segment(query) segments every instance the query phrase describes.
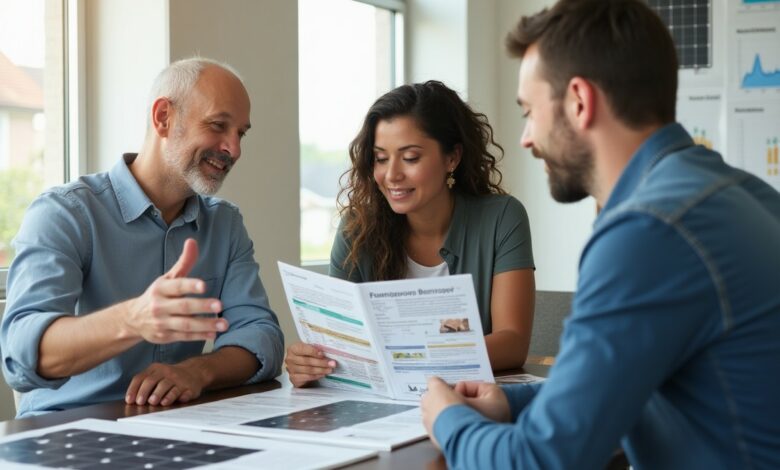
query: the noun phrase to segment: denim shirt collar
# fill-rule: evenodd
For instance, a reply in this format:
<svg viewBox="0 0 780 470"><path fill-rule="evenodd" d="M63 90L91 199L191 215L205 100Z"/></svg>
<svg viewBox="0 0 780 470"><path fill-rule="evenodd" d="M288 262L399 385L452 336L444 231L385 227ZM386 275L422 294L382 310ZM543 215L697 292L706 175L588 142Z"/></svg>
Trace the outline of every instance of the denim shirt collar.
<svg viewBox="0 0 780 470"><path fill-rule="evenodd" d="M109 177L114 190L122 217L125 223L129 223L137 219L154 206L152 202L140 186L128 167L137 157L137 153L125 153L121 159L109 170ZM188 198L180 217L184 223L194 222L196 231L198 227L199 206L197 194Z"/></svg>
<svg viewBox="0 0 780 470"><path fill-rule="evenodd" d="M617 182L596 221L597 222L606 214L626 200L632 195L656 164L666 156L680 149L695 145L693 140L684 128L678 123L670 123L657 130L643 143L632 157Z"/></svg>

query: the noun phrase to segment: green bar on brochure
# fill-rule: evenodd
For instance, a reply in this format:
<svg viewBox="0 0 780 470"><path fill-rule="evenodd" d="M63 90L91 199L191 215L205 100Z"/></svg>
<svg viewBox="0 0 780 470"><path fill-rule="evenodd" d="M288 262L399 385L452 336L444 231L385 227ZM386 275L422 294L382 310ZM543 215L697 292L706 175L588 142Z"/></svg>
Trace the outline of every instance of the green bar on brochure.
<svg viewBox="0 0 780 470"><path fill-rule="evenodd" d="M353 319L332 311L311 305L297 299L292 299L295 304L303 307L323 314L346 322L361 326L363 326L363 322Z"/></svg>
<svg viewBox="0 0 780 470"><path fill-rule="evenodd" d="M339 377L331 376L325 376L326 379L334 381L357 386L362 387L367 389L371 389L372 387L368 384L352 380Z"/></svg>

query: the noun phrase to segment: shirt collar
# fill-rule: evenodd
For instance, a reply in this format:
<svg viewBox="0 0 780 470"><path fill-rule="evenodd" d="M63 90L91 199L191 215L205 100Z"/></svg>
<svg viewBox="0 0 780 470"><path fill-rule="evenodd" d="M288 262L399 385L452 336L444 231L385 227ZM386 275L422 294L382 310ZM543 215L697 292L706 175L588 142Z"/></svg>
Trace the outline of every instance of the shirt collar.
<svg viewBox="0 0 780 470"><path fill-rule="evenodd" d="M599 218L630 197L655 165L667 155L684 148L695 145L693 140L684 128L679 123L672 123L662 127L656 131L643 143L632 157L618 180L601 212Z"/></svg>
<svg viewBox="0 0 780 470"><path fill-rule="evenodd" d="M137 158L137 153L125 153L109 172L109 177L111 181L124 222L129 223L137 219L154 206L152 202L140 186L128 166ZM194 222L195 229L198 230L199 203L197 194L187 198L181 217L185 224Z"/></svg>
<svg viewBox="0 0 780 470"><path fill-rule="evenodd" d="M125 153L122 158L113 166L109 173L109 177L113 186L122 216L126 224L137 219L153 205L151 201L140 186L131 172L128 167L137 157L137 153Z"/></svg>
<svg viewBox="0 0 780 470"><path fill-rule="evenodd" d="M193 195L187 199L181 217L185 223L192 223L196 232L199 228L199 217L200 213L199 208L200 208L199 199L199 195Z"/></svg>

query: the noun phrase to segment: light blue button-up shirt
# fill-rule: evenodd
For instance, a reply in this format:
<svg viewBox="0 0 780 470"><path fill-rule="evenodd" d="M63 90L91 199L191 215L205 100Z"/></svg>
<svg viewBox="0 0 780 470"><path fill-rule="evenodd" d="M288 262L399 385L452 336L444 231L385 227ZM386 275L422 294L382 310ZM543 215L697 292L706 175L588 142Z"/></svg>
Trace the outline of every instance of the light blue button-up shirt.
<svg viewBox="0 0 780 470"><path fill-rule="evenodd" d="M204 341L182 342L160 345L144 341L87 372L67 378L48 380L37 374L38 346L43 333L54 320L65 315L85 315L142 294L155 279L169 270L177 262L187 237L198 241L199 259L189 277L204 279L207 288L204 296L219 298L223 305L222 315L229 323L229 329L217 336L214 347L239 346L254 354L261 366L248 383L270 379L279 374L283 355L283 336L258 275L259 268L253 257L254 251L238 208L219 198L195 196L188 199L180 215L168 226L128 169L136 155L128 154L108 172L85 176L74 182L46 191L32 203L13 243L17 254L9 269L7 305L0 332L4 376L13 389L25 392L17 416L38 412L64 409L102 401L122 399L133 376L154 362L177 363L201 353Z"/></svg>
<svg viewBox="0 0 780 470"><path fill-rule="evenodd" d="M603 469L617 445L622 445L634 469L780 469L780 194L756 177L726 165L718 154L695 145L682 127L674 123L655 132L633 156L596 221L593 234L583 252L573 310L564 327L559 354L545 384L506 387L514 424L495 424L463 404L445 409L434 423L434 433L452 468Z"/></svg>

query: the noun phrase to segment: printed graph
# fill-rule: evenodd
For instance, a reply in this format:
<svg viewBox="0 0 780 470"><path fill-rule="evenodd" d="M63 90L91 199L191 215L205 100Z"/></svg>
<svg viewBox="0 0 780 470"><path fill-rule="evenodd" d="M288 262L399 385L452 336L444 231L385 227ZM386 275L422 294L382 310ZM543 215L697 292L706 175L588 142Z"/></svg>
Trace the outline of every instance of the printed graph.
<svg viewBox="0 0 780 470"><path fill-rule="evenodd" d="M701 145L709 149L722 152L724 143L722 137L725 123L720 123L724 117L722 91L716 88L692 90L682 90L678 93L677 112L677 119L685 128L691 136L696 144Z"/></svg>
<svg viewBox="0 0 780 470"><path fill-rule="evenodd" d="M756 37L738 39L738 53L735 64L737 68L735 76L739 88L745 91L764 89L780 89L780 48L777 41L780 41L780 35L776 33L766 33Z"/></svg>
<svg viewBox="0 0 780 470"><path fill-rule="evenodd" d="M700 127L694 126L691 134L694 141L697 145L701 145L711 150L713 149L713 142L709 136L706 129Z"/></svg>
<svg viewBox="0 0 780 470"><path fill-rule="evenodd" d="M777 113L772 112L754 116L739 121L735 129L738 133L737 140L739 147L734 149L736 156L741 157L743 169L756 175L780 191L780 119Z"/></svg>
<svg viewBox="0 0 780 470"><path fill-rule="evenodd" d="M767 139L766 157L767 169L767 176L778 176L780 173L780 163L778 149L778 137Z"/></svg>
<svg viewBox="0 0 780 470"><path fill-rule="evenodd" d="M760 54L755 54L752 69L747 73L744 76L741 84L742 88L759 88L780 87L780 68L773 70L766 70L762 63Z"/></svg>
<svg viewBox="0 0 780 470"><path fill-rule="evenodd" d="M669 29L675 44L680 68L689 69L710 68L712 64L711 56L712 30L711 0L648 0L649 7L656 11L664 23Z"/></svg>
<svg viewBox="0 0 780 470"><path fill-rule="evenodd" d="M740 0L738 3L734 2L741 13L758 13L770 11L775 11L780 9L780 0Z"/></svg>

